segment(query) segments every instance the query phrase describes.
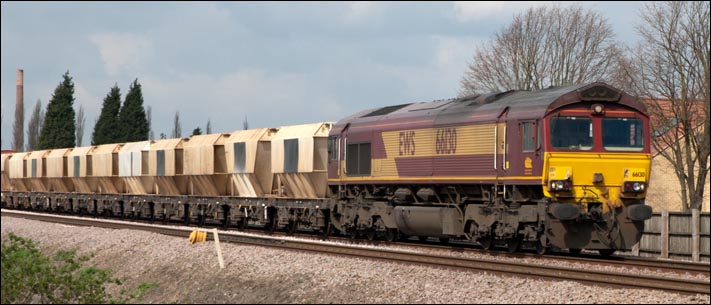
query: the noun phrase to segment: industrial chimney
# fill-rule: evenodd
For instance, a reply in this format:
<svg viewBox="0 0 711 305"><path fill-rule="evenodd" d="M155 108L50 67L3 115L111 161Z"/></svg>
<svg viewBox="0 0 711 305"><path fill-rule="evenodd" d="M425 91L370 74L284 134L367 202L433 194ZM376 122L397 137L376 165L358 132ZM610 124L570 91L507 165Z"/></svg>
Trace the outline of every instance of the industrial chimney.
<svg viewBox="0 0 711 305"><path fill-rule="evenodd" d="M13 149L15 151L24 151L24 118L23 85L23 69L17 69L16 96L15 122L13 130L13 140L14 138Z"/></svg>

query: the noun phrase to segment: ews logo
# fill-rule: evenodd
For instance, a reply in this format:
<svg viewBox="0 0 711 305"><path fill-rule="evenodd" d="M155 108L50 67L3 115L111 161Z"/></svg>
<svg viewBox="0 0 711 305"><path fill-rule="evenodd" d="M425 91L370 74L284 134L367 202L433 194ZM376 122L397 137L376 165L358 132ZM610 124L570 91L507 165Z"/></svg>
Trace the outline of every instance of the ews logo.
<svg viewBox="0 0 711 305"><path fill-rule="evenodd" d="M399 133L399 156L408 155L415 155L415 131L405 131Z"/></svg>

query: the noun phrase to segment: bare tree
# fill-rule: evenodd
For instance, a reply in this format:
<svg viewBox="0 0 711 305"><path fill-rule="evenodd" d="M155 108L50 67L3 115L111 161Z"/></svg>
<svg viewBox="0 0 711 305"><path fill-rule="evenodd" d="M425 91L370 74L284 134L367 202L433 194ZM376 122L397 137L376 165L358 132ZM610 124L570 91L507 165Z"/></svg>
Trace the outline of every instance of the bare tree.
<svg viewBox="0 0 711 305"><path fill-rule="evenodd" d="M511 24L496 35L494 41L478 47L468 68L461 82L460 96L470 95L478 92L503 91L512 89L525 90L538 90L552 86L569 85L606 79L620 52L616 45L611 25L599 13L577 7L563 8L556 6L532 8L525 13L516 16Z"/></svg>
<svg viewBox="0 0 711 305"><path fill-rule="evenodd" d="M149 133L149 140L154 140L154 132L152 128L152 108L151 106L147 106L146 109L146 116L148 125Z"/></svg>
<svg viewBox="0 0 711 305"><path fill-rule="evenodd" d="M179 113L177 110L174 119L174 124L172 132L172 138L180 138L182 137L181 126L179 115Z"/></svg>
<svg viewBox="0 0 711 305"><path fill-rule="evenodd" d="M44 112L42 109L42 104L39 98L31 115L30 120L28 124L27 137L27 151L32 151L38 148L39 140L40 133L44 118Z"/></svg>
<svg viewBox="0 0 711 305"><path fill-rule="evenodd" d="M212 134L212 131L211 122L209 118L206 125L206 134Z"/></svg>
<svg viewBox="0 0 711 305"><path fill-rule="evenodd" d="M21 101L16 104L15 116L15 120L13 128L13 150L18 152L23 151L24 145L24 105Z"/></svg>
<svg viewBox="0 0 711 305"><path fill-rule="evenodd" d="M639 71L627 74L640 76L635 82L635 93L649 97L653 102L648 103L652 124L655 147L663 157L673 165L681 188L683 210L700 209L709 170L711 131L709 120L710 102L710 60L709 2L687 2L668 1L648 3L642 15L644 21L637 28L642 37L641 45L635 48L634 57Z"/></svg>
<svg viewBox="0 0 711 305"><path fill-rule="evenodd" d="M78 111L77 110L76 123L76 146L78 147L82 146L85 123L86 120L83 105L80 105Z"/></svg>

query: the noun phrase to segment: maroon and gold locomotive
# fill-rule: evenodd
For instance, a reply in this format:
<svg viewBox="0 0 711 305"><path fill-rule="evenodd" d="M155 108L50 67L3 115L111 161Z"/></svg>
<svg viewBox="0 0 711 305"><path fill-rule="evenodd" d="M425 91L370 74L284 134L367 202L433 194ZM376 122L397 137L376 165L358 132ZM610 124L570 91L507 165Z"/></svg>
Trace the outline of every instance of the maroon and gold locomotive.
<svg viewBox="0 0 711 305"><path fill-rule="evenodd" d="M329 187L336 202L330 212L331 223L339 230L355 236L394 238L401 236L437 237L441 239L464 238L478 242L485 248L504 246L514 252L522 246L534 248L541 253L551 248L578 252L582 249L595 249L606 256L618 249L629 249L639 241L645 220L651 217L652 210L644 201L650 170L650 144L649 119L644 106L633 97L601 82L583 85L551 88L538 91L515 91L422 103L405 104L362 111L341 120L332 128L329 139Z"/></svg>

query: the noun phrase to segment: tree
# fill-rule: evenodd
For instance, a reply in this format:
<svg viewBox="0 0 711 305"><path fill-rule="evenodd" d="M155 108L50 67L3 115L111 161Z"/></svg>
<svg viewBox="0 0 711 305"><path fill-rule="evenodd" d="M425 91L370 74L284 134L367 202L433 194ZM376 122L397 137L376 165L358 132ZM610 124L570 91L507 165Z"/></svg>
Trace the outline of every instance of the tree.
<svg viewBox="0 0 711 305"><path fill-rule="evenodd" d="M144 108L141 87L136 78L133 83L132 83L126 96L124 104L119 113L119 120L122 134L119 142L134 142L147 140L149 135L149 127L148 122Z"/></svg>
<svg viewBox="0 0 711 305"><path fill-rule="evenodd" d="M181 125L178 111L176 111L174 119L174 124L172 132L172 138L181 138L182 136Z"/></svg>
<svg viewBox="0 0 711 305"><path fill-rule="evenodd" d="M246 115L243 123L243 128L244 130L248 130L249 129L249 125L247 120L247 116Z"/></svg>
<svg viewBox="0 0 711 305"><path fill-rule="evenodd" d="M531 8L527 12L516 16L511 24L496 35L494 41L477 48L470 64L461 81L460 97L481 92L516 90L538 90L553 86L577 84L609 78L614 62L621 53L617 47L611 26L599 13L577 7L562 8L557 6Z"/></svg>
<svg viewBox="0 0 711 305"><path fill-rule="evenodd" d="M16 105L15 114L15 120L13 128L13 150L18 152L23 151L24 141L24 104L20 97ZM19 92L17 93L21 95L23 93Z"/></svg>
<svg viewBox="0 0 711 305"><path fill-rule="evenodd" d="M151 106L147 106L146 109L146 114L149 132L149 140L154 140L154 132L152 128L152 108Z"/></svg>
<svg viewBox="0 0 711 305"><path fill-rule="evenodd" d="M38 148L40 134L44 118L44 112L42 109L41 101L42 100L38 99L35 107L31 115L30 120L28 124L27 139L27 151L32 151Z"/></svg>
<svg viewBox="0 0 711 305"><path fill-rule="evenodd" d="M86 118L85 117L83 105L80 105L78 112L77 110L76 125L76 136L77 146L82 146L83 140L83 136Z"/></svg>
<svg viewBox="0 0 711 305"><path fill-rule="evenodd" d="M206 125L206 134L212 134L212 131L211 122L209 118Z"/></svg>
<svg viewBox="0 0 711 305"><path fill-rule="evenodd" d="M637 27L642 37L640 45L634 51L635 62L638 69L626 74L639 76L634 82L636 94L648 97L656 101L648 104L652 123L652 135L657 137L653 142L660 155L673 165L680 185L683 209L700 209L709 170L711 131L709 120L710 102L710 56L709 2L686 2L669 1L648 3L642 15L644 22Z"/></svg>
<svg viewBox="0 0 711 305"><path fill-rule="evenodd" d="M202 131L200 127L199 126L197 127L193 130L192 135L202 135Z"/></svg>
<svg viewBox="0 0 711 305"><path fill-rule="evenodd" d="M74 84L68 70L63 76L63 81L57 86L47 107L43 127L41 130L38 149L69 148L74 147L76 143L75 124L75 113L73 107L74 99Z"/></svg>
<svg viewBox="0 0 711 305"><path fill-rule="evenodd" d="M98 145L121 142L122 135L121 130L121 125L119 121L119 116L121 104L121 96L119 88L116 83L104 99L100 115L94 127L92 135L92 145Z"/></svg>

